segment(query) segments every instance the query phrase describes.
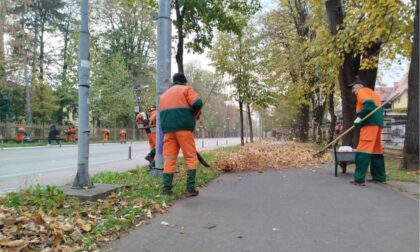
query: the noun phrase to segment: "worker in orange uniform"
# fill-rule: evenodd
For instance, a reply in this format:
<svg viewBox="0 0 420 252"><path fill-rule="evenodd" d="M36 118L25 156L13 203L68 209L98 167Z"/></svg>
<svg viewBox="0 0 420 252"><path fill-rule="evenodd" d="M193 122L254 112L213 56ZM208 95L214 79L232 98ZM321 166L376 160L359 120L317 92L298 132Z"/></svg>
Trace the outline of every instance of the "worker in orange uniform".
<svg viewBox="0 0 420 252"><path fill-rule="evenodd" d="M68 127L65 131L65 141L68 142L70 141L71 137L71 127Z"/></svg>
<svg viewBox="0 0 420 252"><path fill-rule="evenodd" d="M18 128L16 131L16 136L15 134L17 144L22 143L23 145L23 138L26 134L26 128L22 127Z"/></svg>
<svg viewBox="0 0 420 252"><path fill-rule="evenodd" d="M76 142L77 130L73 125L70 129L70 141L75 142Z"/></svg>
<svg viewBox="0 0 420 252"><path fill-rule="evenodd" d="M357 81L352 84L352 92L356 95L357 99L356 111L357 117L353 124L357 127L361 127L360 132L360 136L356 154L356 169L354 175L354 179L351 183L355 185L364 186L365 184L365 177L370 162L371 168L371 173L372 179L368 182L385 183L386 181L385 165L381 140L381 134L384 124L383 109L378 109L377 111L362 122L362 118L366 117L369 113L381 105L381 98L371 89L366 87L365 83L362 81Z"/></svg>
<svg viewBox="0 0 420 252"><path fill-rule="evenodd" d="M187 197L195 196L199 193L195 186L196 174L196 170L198 163L194 137L194 132L196 121L203 103L197 92L190 86L186 86L187 80L183 73L177 73L173 75L173 86L163 93L160 98L160 119L162 131L164 132L163 151L164 164L163 177L163 194L168 195L172 194L172 183L179 149L181 149L183 154L187 171L187 184L186 189L187 193Z"/></svg>
<svg viewBox="0 0 420 252"><path fill-rule="evenodd" d="M103 129L102 134L103 132L103 142L107 142L109 141L110 131L109 129Z"/></svg>
<svg viewBox="0 0 420 252"><path fill-rule="evenodd" d="M122 145L123 143L126 144L127 134L126 135L126 130L121 130L119 134L120 142Z"/></svg>
<svg viewBox="0 0 420 252"><path fill-rule="evenodd" d="M146 155L145 159L150 162L150 167L153 168L154 166L154 161L156 150L156 106L153 106L144 113L139 113L136 117L136 121L138 125L139 128L145 129L147 136L149 144L150 152Z"/></svg>

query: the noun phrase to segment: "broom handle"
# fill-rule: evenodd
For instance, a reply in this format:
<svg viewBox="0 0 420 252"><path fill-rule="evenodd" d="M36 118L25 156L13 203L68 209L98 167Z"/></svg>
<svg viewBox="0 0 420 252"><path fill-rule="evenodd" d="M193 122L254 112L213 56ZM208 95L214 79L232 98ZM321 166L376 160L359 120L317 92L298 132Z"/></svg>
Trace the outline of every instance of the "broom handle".
<svg viewBox="0 0 420 252"><path fill-rule="evenodd" d="M194 115L197 115L202 109L205 105L209 99L209 98L217 84L217 82L215 82L212 87L209 93L204 101L202 107L201 105L200 109L195 112Z"/></svg>
<svg viewBox="0 0 420 252"><path fill-rule="evenodd" d="M353 126L349 128L344 132L337 137L323 148L323 149L313 155L316 156L322 153L332 145L334 144L340 139L344 136L348 134L349 132L355 128L354 124ZM389 99L380 106L376 108L367 115L362 119L361 118L361 123L373 114L378 110L391 101L391 99Z"/></svg>
<svg viewBox="0 0 420 252"><path fill-rule="evenodd" d="M215 82L212 87L209 93L204 101L202 106L201 107L199 111L204 107L213 91L217 84L217 82Z"/></svg>

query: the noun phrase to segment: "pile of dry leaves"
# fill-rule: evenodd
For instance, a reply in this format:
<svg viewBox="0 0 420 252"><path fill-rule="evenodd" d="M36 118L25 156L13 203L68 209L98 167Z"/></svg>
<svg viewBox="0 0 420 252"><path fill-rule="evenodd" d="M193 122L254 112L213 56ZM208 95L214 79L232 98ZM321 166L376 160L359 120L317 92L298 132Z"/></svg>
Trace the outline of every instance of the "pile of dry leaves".
<svg viewBox="0 0 420 252"><path fill-rule="evenodd" d="M310 145L306 144L291 142L287 142L280 144L265 142L256 142L258 143L249 144L241 148L238 152L230 154L221 160L216 161L216 166L219 171L224 172L251 171L257 171L269 169L300 168L314 168L321 164L332 162L331 155L324 155L320 157L314 158L312 154L316 153Z"/></svg>

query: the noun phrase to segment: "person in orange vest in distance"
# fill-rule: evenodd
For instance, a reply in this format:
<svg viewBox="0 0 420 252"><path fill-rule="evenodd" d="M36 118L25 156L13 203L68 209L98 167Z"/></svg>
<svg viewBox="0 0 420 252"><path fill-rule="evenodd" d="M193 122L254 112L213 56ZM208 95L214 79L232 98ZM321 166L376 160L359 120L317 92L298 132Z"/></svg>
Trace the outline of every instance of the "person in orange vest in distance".
<svg viewBox="0 0 420 252"><path fill-rule="evenodd" d="M76 142L77 134L77 130L73 125L70 129L70 141L75 142Z"/></svg>
<svg viewBox="0 0 420 252"><path fill-rule="evenodd" d="M15 134L17 144L22 143L23 145L23 137L26 136L26 128L22 127L18 128L16 131L16 136Z"/></svg>
<svg viewBox="0 0 420 252"><path fill-rule="evenodd" d="M124 130L121 130L119 134L120 142L122 145L123 143L126 144L127 134L126 135L126 130L122 129Z"/></svg>
<svg viewBox="0 0 420 252"><path fill-rule="evenodd" d="M150 162L150 167L153 168L154 166L154 161L156 150L156 106L153 106L144 113L139 113L136 118L136 122L137 122L139 128L144 128L146 132L149 144L150 152L146 155L145 159Z"/></svg>
<svg viewBox="0 0 420 252"><path fill-rule="evenodd" d="M71 137L71 129L69 126L65 131L65 141L68 142L70 141Z"/></svg>
<svg viewBox="0 0 420 252"><path fill-rule="evenodd" d="M103 142L108 142L109 140L110 130L108 129L103 129L102 134L103 132Z"/></svg>
<svg viewBox="0 0 420 252"><path fill-rule="evenodd" d="M357 127L361 127L359 141L357 148L355 164L356 164L356 169L354 175L354 180L350 182L355 185L361 186L365 186L365 177L370 162L371 170L370 168L372 179L368 182L382 183L386 183L385 161L384 163L383 149L381 141L381 134L384 123L383 109L379 109L372 115L362 122L361 120L372 111L381 105L381 98L371 89L366 87L365 83L359 80L351 84L353 93L357 98L357 102L356 109L357 117L353 124Z"/></svg>
<svg viewBox="0 0 420 252"><path fill-rule="evenodd" d="M198 164L196 147L194 137L194 132L196 121L199 117L201 107L203 106L203 102L197 92L190 86L186 86L187 80L183 73L177 73L173 75L173 85L160 96L160 117L161 127L164 134L163 149L164 166L163 175L163 194L168 195L172 194L172 183L179 149L181 149L183 154L187 171L187 184L186 189L187 193L186 197L197 196L199 193L195 186L196 176L196 169Z"/></svg>

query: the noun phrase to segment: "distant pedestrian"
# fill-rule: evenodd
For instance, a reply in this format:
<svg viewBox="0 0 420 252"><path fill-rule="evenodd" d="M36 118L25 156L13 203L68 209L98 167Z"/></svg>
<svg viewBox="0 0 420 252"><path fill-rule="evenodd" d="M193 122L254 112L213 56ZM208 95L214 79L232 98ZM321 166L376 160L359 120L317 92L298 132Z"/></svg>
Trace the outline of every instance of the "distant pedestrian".
<svg viewBox="0 0 420 252"><path fill-rule="evenodd" d="M23 139L25 135L26 137L26 128L22 127L21 127L17 129L16 132L16 140L17 144L22 143L23 143Z"/></svg>
<svg viewBox="0 0 420 252"><path fill-rule="evenodd" d="M122 145L123 143L126 144L127 136L126 130L121 130L119 134L120 142Z"/></svg>
<svg viewBox="0 0 420 252"><path fill-rule="evenodd" d="M76 130L75 126L72 126L70 129L70 141L75 142L77 141L77 128Z"/></svg>
<svg viewBox="0 0 420 252"><path fill-rule="evenodd" d="M51 145L51 141L54 140L55 140L58 145L60 145L60 133L59 131L53 123L50 127L50 129L48 137L48 144Z"/></svg>
<svg viewBox="0 0 420 252"><path fill-rule="evenodd" d="M65 141L68 142L70 141L71 137L71 129L69 126L65 131Z"/></svg>
<svg viewBox="0 0 420 252"><path fill-rule="evenodd" d="M365 83L361 81L357 81L352 84L352 91L357 98L357 102L356 109L357 117L353 124L357 127L361 127L359 141L356 154L356 169L354 175L354 180L352 184L361 186L365 186L365 176L370 163L371 170L370 168L372 178L371 182L385 183L386 180L385 165L381 140L382 127L384 126L383 110L379 109L372 115L362 122L362 118L363 118L379 106L381 106L381 98L372 89L365 87Z"/></svg>
<svg viewBox="0 0 420 252"><path fill-rule="evenodd" d="M108 129L103 129L102 132L103 139L102 137L103 142L108 142L109 140L110 134L110 130Z"/></svg>

